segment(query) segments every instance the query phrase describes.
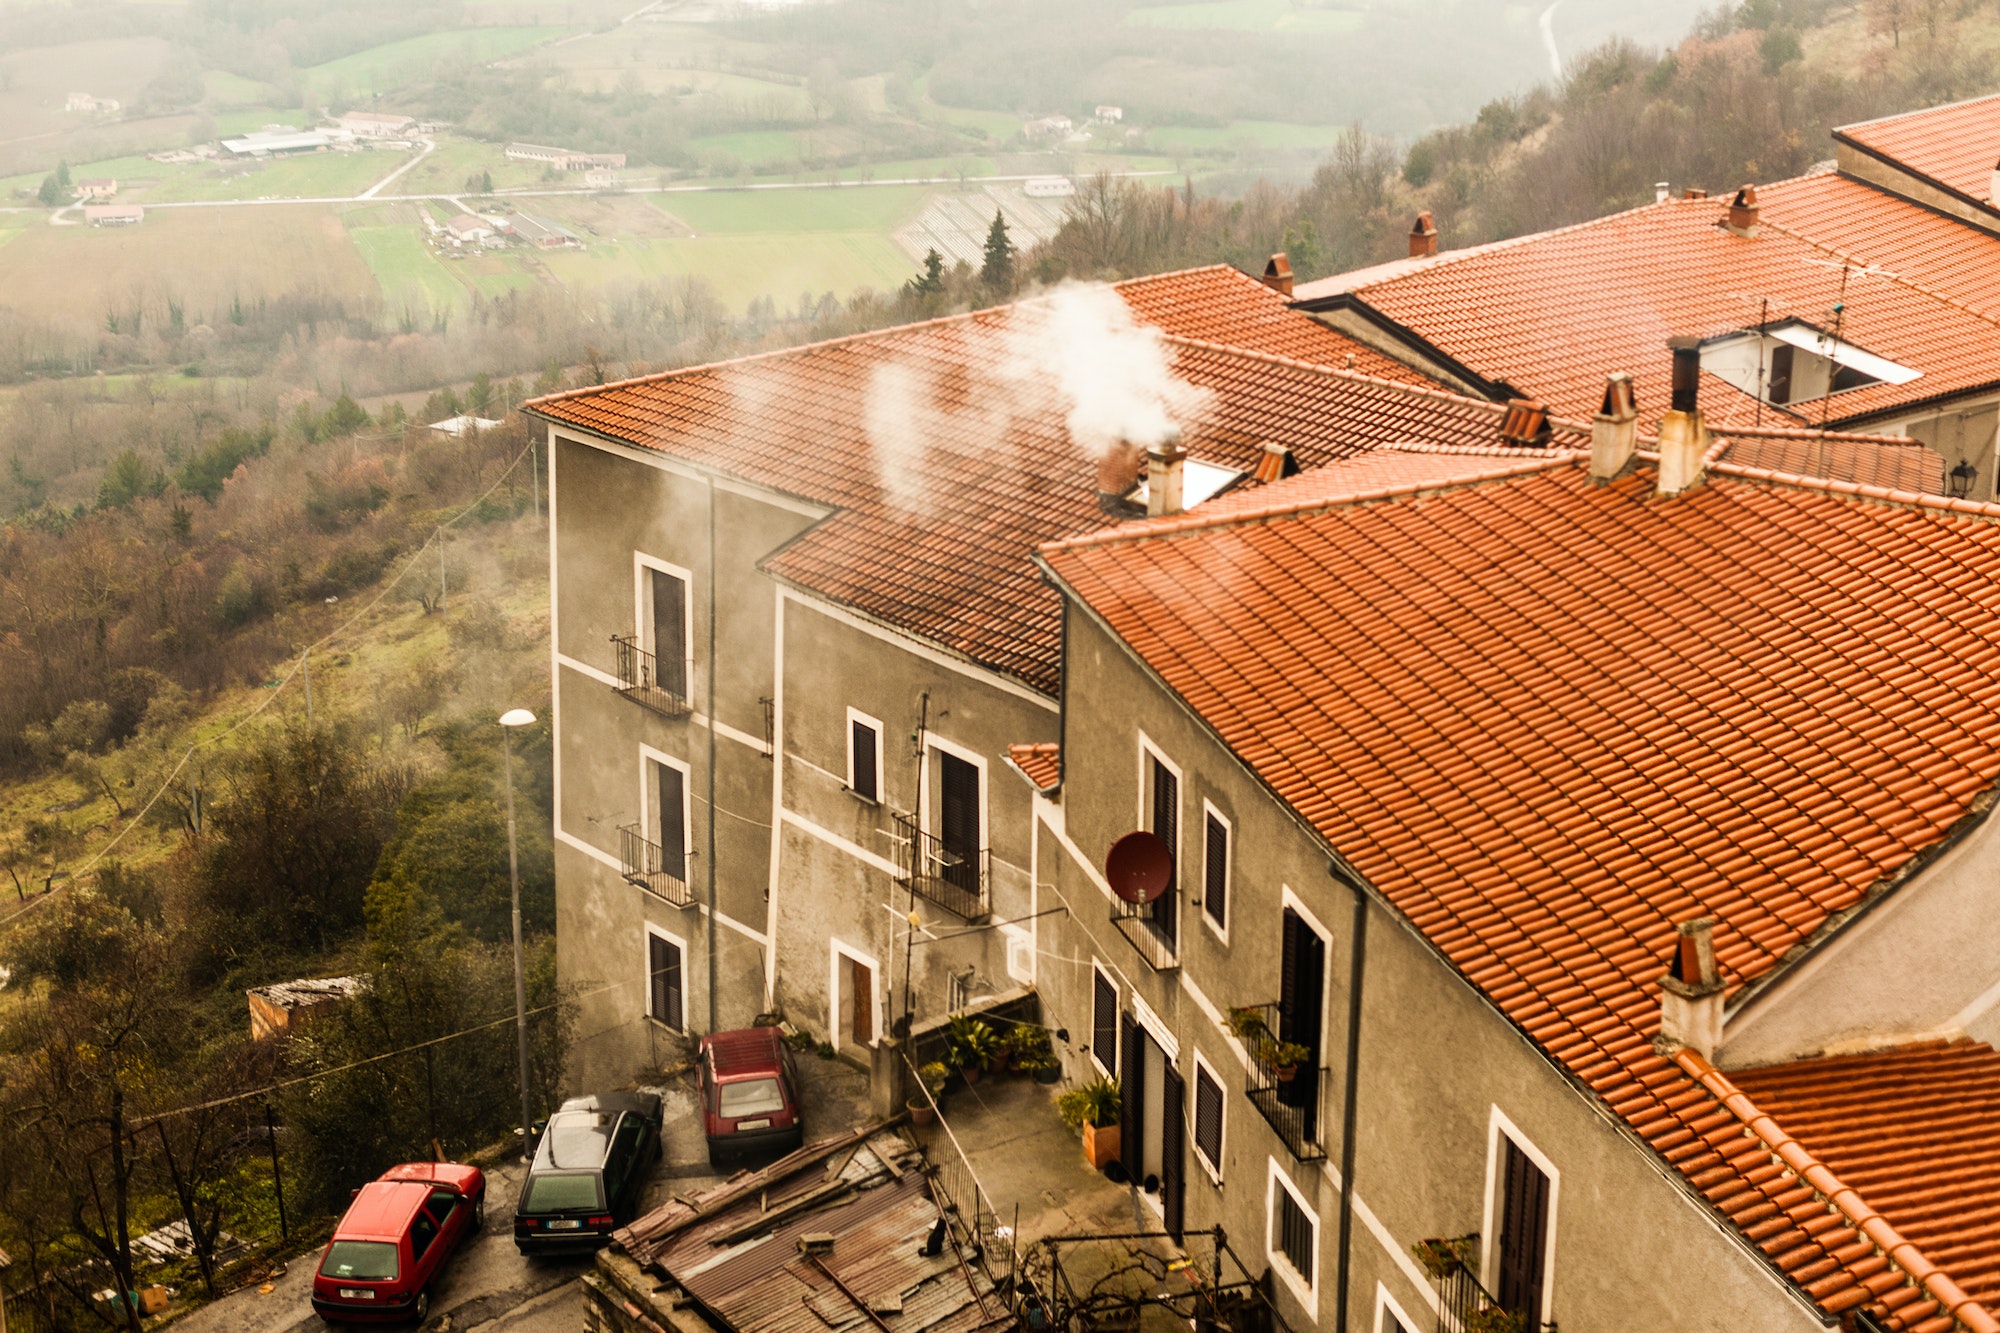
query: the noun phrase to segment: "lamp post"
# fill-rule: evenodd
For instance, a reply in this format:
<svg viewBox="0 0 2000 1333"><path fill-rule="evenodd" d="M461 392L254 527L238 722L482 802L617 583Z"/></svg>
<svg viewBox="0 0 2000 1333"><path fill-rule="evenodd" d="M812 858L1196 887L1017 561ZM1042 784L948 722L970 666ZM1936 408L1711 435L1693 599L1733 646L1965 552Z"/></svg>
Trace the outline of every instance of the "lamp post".
<svg viewBox="0 0 2000 1333"><path fill-rule="evenodd" d="M503 730L507 800L507 819L510 869L512 932L523 1143L523 1157L526 1161L532 1153L532 1119L529 1085L529 1068L522 938L522 927L511 756L511 732L515 728L532 724L537 720L530 710L515 708L498 718Z"/></svg>

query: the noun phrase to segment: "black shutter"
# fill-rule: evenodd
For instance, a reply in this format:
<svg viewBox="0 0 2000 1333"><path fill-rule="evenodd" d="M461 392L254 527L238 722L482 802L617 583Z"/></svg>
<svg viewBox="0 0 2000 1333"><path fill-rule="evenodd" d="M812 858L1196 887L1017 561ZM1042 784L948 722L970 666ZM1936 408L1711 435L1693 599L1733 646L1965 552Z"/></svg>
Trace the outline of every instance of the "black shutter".
<svg viewBox="0 0 2000 1333"><path fill-rule="evenodd" d="M651 573L653 612L653 645L657 686L678 698L685 698L687 693L686 662L686 585L680 578L654 569Z"/></svg>
<svg viewBox="0 0 2000 1333"><path fill-rule="evenodd" d="M1766 395L1767 401L1776 404L1786 404L1791 401L1796 349L1790 343L1782 343L1773 349Z"/></svg>
<svg viewBox="0 0 2000 1333"><path fill-rule="evenodd" d="M680 770L665 764L655 764L659 801L659 843L661 850L661 870L675 878L685 881L687 868L686 863L687 836L684 776Z"/></svg>
<svg viewBox="0 0 2000 1333"><path fill-rule="evenodd" d="M1205 814L1205 856L1204 909L1217 926L1227 929L1227 903L1228 831L1213 814Z"/></svg>
<svg viewBox="0 0 2000 1333"><path fill-rule="evenodd" d="M852 777L852 791L865 799L878 800L877 777L878 764L877 753L878 738L874 728L859 720L851 723Z"/></svg>
<svg viewBox="0 0 2000 1333"><path fill-rule="evenodd" d="M1118 1022L1118 1005L1116 987L1106 975L1093 969L1093 1031L1091 1049L1098 1062L1115 1077L1119 1069L1118 1050L1119 1031Z"/></svg>
<svg viewBox="0 0 2000 1333"><path fill-rule="evenodd" d="M1222 1140L1223 1092L1220 1085L1204 1066L1197 1064L1195 1070L1194 1138L1196 1146L1212 1169L1219 1174L1222 1169Z"/></svg>
<svg viewBox="0 0 2000 1333"><path fill-rule="evenodd" d="M1185 1160L1184 1081L1176 1070L1169 1066L1164 1073L1162 1116L1162 1150L1161 1183L1164 1228L1170 1236L1180 1240L1184 1229Z"/></svg>
<svg viewBox="0 0 2000 1333"><path fill-rule="evenodd" d="M978 890L979 852L979 771L976 765L940 751L940 804L939 837L945 857L944 879L974 893Z"/></svg>
<svg viewBox="0 0 2000 1333"><path fill-rule="evenodd" d="M1277 1099L1283 1104L1303 1111L1301 1130L1308 1142L1316 1139L1321 1053L1326 943L1292 908L1283 912L1283 962L1278 1040L1305 1046L1311 1055L1290 1082L1278 1085Z"/></svg>
<svg viewBox="0 0 2000 1333"><path fill-rule="evenodd" d="M1152 772L1152 832L1163 841L1174 858L1168 889L1150 903L1150 919L1161 935L1171 944L1177 939L1178 891L1178 780L1159 759L1151 760Z"/></svg>
<svg viewBox="0 0 2000 1333"><path fill-rule="evenodd" d="M680 949L671 942L654 934L649 939L652 1016L678 1031L684 1027L682 1009L682 962Z"/></svg>
<svg viewBox="0 0 2000 1333"><path fill-rule="evenodd" d="M1142 1179L1142 1136L1146 1109L1143 1104L1145 1082L1143 1044L1146 1038L1134 1019L1129 1014L1121 1014L1119 1018L1123 1055L1121 1071L1121 1158L1128 1177L1136 1183Z"/></svg>
<svg viewBox="0 0 2000 1333"><path fill-rule="evenodd" d="M1549 1180L1520 1147L1503 1135L1504 1155L1504 1182L1500 1237L1498 1300L1503 1309L1525 1316L1531 1328L1540 1320L1549 1199Z"/></svg>

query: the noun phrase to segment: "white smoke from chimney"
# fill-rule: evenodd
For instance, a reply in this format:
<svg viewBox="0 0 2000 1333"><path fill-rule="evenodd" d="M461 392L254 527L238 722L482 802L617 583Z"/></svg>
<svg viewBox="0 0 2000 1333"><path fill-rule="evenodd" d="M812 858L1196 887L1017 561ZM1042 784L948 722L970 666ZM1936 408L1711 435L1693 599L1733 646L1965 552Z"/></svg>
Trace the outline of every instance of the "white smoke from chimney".
<svg viewBox="0 0 2000 1333"><path fill-rule="evenodd" d="M929 439L939 424L931 385L915 366L895 361L882 361L871 368L863 399L863 425L873 449L886 503L893 512L905 519L921 517L925 509L924 457Z"/></svg>
<svg viewBox="0 0 2000 1333"><path fill-rule="evenodd" d="M1150 448L1192 424L1203 414L1214 395L1178 377L1172 369L1172 352L1158 329L1138 324L1124 300L1108 285L1064 284L1043 300L1024 303L1014 310L1006 328L1005 372L1029 398L1052 392L1060 403L1072 440L1093 460L1121 442Z"/></svg>

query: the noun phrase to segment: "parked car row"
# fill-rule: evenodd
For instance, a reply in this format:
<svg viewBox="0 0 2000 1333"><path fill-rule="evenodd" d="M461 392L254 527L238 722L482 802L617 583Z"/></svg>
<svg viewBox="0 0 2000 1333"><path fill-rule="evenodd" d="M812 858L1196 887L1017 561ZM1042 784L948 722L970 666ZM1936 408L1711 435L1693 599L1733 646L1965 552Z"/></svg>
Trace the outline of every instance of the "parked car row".
<svg viewBox="0 0 2000 1333"><path fill-rule="evenodd" d="M327 1323L425 1321L434 1284L469 1237L483 1229L487 1181L479 1167L449 1163L400 1164L358 1190L321 1257L313 1282L312 1307ZM568 1099L548 1120L534 1126L530 1163L515 1209L513 1239L523 1256L551 1256L593 1251L637 1214L645 1183L663 1155L663 1102L648 1092L607 1092ZM804 1139L796 1067L777 1027L711 1034L700 1042L698 1057L705 1134L712 1166L794 1150Z"/></svg>

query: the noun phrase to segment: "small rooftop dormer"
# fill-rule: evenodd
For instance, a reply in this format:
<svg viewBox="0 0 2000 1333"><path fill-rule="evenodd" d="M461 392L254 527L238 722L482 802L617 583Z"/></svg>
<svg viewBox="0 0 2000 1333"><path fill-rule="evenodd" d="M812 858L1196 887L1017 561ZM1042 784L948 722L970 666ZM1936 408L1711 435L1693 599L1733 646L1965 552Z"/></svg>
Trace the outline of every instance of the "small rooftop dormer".
<svg viewBox="0 0 2000 1333"><path fill-rule="evenodd" d="M1907 384L1923 373L1864 350L1802 320L1790 319L1704 341L1700 350L1701 370L1772 406L1783 407L1816 401L1878 383Z"/></svg>

